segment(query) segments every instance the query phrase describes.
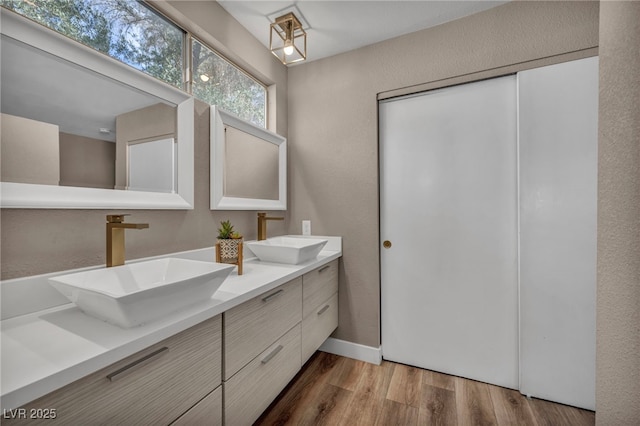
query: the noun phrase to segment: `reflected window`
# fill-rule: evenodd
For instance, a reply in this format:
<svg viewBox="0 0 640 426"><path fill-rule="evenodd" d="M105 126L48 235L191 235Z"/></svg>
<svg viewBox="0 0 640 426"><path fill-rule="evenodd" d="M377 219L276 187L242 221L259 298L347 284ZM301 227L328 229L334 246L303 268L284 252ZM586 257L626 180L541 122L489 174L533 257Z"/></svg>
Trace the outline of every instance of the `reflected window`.
<svg viewBox="0 0 640 426"><path fill-rule="evenodd" d="M183 89L183 43L185 32L139 1L123 0L2 0L2 6L12 10L92 48L104 53L152 76Z"/></svg>
<svg viewBox="0 0 640 426"><path fill-rule="evenodd" d="M264 85L171 22L141 1L127 0L0 0L1 5L122 62L181 89L185 90L184 77L187 73L184 51L187 41L191 39L192 73L190 92L197 98L212 105L216 105L258 126L266 128L267 91Z"/></svg>
<svg viewBox="0 0 640 426"><path fill-rule="evenodd" d="M216 105L225 110L233 113L239 117L261 127L266 127L266 88L257 81L201 43L194 39L192 40L193 86L192 90L194 96L212 105Z"/></svg>

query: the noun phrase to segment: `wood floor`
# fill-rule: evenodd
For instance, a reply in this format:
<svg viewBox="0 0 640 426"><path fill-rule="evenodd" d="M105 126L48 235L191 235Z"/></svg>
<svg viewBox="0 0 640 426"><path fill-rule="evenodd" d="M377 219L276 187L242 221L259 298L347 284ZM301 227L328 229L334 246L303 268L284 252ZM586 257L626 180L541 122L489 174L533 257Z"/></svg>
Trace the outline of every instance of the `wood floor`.
<svg viewBox="0 0 640 426"><path fill-rule="evenodd" d="M323 352L316 352L300 372L258 420L256 425L466 425L533 425L542 426L595 425L595 413L538 399L527 399L516 391L431 371L385 361L379 366Z"/></svg>

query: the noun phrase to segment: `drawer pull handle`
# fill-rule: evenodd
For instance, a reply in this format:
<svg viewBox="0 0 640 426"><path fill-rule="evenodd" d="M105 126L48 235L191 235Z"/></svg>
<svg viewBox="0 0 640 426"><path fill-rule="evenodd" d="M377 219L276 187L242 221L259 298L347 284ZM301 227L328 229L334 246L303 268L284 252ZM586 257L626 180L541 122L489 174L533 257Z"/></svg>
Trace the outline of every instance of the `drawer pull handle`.
<svg viewBox="0 0 640 426"><path fill-rule="evenodd" d="M327 265L323 267L318 270L319 273L321 273L327 270L331 267L331 265Z"/></svg>
<svg viewBox="0 0 640 426"><path fill-rule="evenodd" d="M262 298L263 303L264 302L268 302L268 301L284 292L283 288L273 293Z"/></svg>
<svg viewBox="0 0 640 426"><path fill-rule="evenodd" d="M266 364L280 352L283 348L283 346L282 345L278 345L275 349L264 358L263 358L261 362L262 364Z"/></svg>
<svg viewBox="0 0 640 426"><path fill-rule="evenodd" d="M144 365L153 359L169 350L169 347L163 347L129 364L106 376L111 382L113 382L123 377L127 374Z"/></svg>
<svg viewBox="0 0 640 426"><path fill-rule="evenodd" d="M318 311L317 315L321 315L325 312L330 308L330 305L326 305L319 311Z"/></svg>

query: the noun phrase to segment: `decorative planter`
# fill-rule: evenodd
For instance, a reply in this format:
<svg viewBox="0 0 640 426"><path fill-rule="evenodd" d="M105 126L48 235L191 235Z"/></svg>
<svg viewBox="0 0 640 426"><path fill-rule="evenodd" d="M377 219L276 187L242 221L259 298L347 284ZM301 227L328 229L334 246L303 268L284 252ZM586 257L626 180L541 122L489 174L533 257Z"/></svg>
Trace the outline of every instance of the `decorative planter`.
<svg viewBox="0 0 640 426"><path fill-rule="evenodd" d="M216 250L216 262L221 263L234 264L238 265L238 274L242 276L243 248L243 238L232 238L230 239L217 239Z"/></svg>

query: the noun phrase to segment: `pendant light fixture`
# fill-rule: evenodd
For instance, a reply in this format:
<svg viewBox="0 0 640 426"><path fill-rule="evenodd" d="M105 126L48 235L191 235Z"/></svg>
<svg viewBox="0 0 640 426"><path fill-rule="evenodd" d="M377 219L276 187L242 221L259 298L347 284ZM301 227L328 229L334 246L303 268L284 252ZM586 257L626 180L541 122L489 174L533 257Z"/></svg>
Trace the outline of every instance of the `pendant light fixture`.
<svg viewBox="0 0 640 426"><path fill-rule="evenodd" d="M306 59L307 35L300 22L292 11L275 19L270 28L270 50L284 65L302 61Z"/></svg>

